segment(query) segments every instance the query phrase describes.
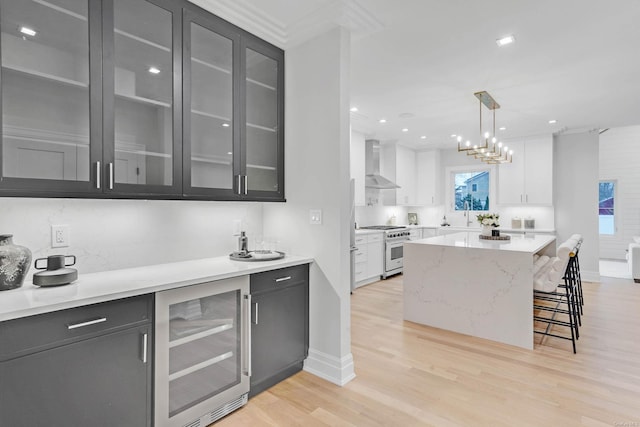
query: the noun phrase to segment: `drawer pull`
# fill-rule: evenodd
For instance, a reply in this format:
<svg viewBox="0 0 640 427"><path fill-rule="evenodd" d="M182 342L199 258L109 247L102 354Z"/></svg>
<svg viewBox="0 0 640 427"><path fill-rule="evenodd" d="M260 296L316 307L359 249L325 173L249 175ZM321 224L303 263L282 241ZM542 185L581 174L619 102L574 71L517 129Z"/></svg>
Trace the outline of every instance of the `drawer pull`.
<svg viewBox="0 0 640 427"><path fill-rule="evenodd" d="M79 323L71 324L67 325L67 328L70 330L83 327L105 322L107 319L106 317L103 317L95 319L92 320Z"/></svg>
<svg viewBox="0 0 640 427"><path fill-rule="evenodd" d="M283 277L275 279L275 282L281 282L286 281L291 279L291 276L287 276Z"/></svg>

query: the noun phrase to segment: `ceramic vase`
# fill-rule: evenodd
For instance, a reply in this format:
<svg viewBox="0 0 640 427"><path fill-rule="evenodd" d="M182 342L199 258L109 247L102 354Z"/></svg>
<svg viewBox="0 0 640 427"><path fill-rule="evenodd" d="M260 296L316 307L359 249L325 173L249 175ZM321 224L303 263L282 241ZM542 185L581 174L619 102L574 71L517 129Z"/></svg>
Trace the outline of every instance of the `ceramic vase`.
<svg viewBox="0 0 640 427"><path fill-rule="evenodd" d="M0 235L0 290L8 290L20 287L23 283L31 264L32 255L29 249L23 246L15 245L12 238L14 236L9 234Z"/></svg>
<svg viewBox="0 0 640 427"><path fill-rule="evenodd" d="M481 234L484 236L492 236L492 230L493 230L497 227L494 227L490 225L482 225Z"/></svg>

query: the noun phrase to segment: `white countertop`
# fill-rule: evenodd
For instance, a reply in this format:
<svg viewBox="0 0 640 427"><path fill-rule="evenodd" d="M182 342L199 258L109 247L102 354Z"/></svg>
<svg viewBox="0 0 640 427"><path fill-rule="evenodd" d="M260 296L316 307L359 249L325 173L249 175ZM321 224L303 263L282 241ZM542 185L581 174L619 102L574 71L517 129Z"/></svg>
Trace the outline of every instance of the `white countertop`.
<svg viewBox="0 0 640 427"><path fill-rule="evenodd" d="M555 234L556 229L533 228L535 229L518 228L514 229L500 226L499 228L501 232L510 233L547 233L547 234L551 233ZM457 226L439 226L434 228L453 230L456 231L463 231L480 232L480 227L475 225L471 227Z"/></svg>
<svg viewBox="0 0 640 427"><path fill-rule="evenodd" d="M356 229L355 232L356 235L367 235L372 234L383 233L383 230L364 229Z"/></svg>
<svg viewBox="0 0 640 427"><path fill-rule="evenodd" d="M160 291L190 285L314 262L312 258L296 256L288 256L279 260L259 262L232 261L226 256L220 257L163 264L80 275L77 281L71 284L57 287L38 287L29 282L19 288L0 292L0 321L8 320L43 313Z"/></svg>
<svg viewBox="0 0 640 427"><path fill-rule="evenodd" d="M479 238L479 232L460 232L455 233L406 242L405 244L425 245L455 247L460 247L474 249L487 249L508 251L536 253L547 245L555 240L555 236L550 235L532 234L517 234L511 235L511 240L484 240Z"/></svg>

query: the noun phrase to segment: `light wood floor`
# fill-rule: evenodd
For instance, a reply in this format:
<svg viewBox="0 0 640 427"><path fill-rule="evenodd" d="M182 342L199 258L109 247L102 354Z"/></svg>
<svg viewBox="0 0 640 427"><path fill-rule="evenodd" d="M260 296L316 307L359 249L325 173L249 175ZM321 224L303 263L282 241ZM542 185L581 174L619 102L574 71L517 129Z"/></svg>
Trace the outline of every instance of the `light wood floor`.
<svg viewBox="0 0 640 427"><path fill-rule="evenodd" d="M602 283L584 283L585 311L577 355L572 354L569 341L547 338L530 351L402 321L402 276L357 289L352 296L352 347L357 377L344 387L336 386L305 372L301 372L250 400L246 406L218 422L216 426L522 426L579 426L640 427L640 286L629 280L604 278Z"/></svg>

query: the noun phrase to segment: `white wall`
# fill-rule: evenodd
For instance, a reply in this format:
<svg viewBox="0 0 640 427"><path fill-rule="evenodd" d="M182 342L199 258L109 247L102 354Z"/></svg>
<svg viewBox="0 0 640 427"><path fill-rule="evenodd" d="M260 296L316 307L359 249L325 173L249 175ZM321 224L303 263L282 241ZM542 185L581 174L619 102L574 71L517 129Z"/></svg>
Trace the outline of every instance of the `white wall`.
<svg viewBox="0 0 640 427"><path fill-rule="evenodd" d="M349 35L344 29L336 28L286 52L286 118L285 183L287 204L265 204L264 209L264 226L268 233L278 235L293 252L311 256L315 259L310 272L310 351L304 369L338 384L344 384L354 377L353 361L350 350L350 266L349 243L350 223L349 118ZM322 225L309 225L309 209L322 209Z"/></svg>
<svg viewBox="0 0 640 427"><path fill-rule="evenodd" d="M262 204L188 201L57 199L4 198L0 199L0 234L13 234L15 243L28 247L33 253L34 259L54 254L72 254L77 256L76 267L80 274L132 267L226 255L236 249L237 237L232 236L234 219L241 219L250 237L262 234ZM69 224L71 247L51 249L50 225ZM31 280L33 268L26 280Z"/></svg>
<svg viewBox="0 0 640 427"><path fill-rule="evenodd" d="M599 281L599 252L598 211L598 170L599 142L598 133L594 131L576 134L554 136L554 191L555 221L557 232L557 242L561 243L575 233L582 234L584 239L580 254L580 264L582 279L590 281Z"/></svg>
<svg viewBox="0 0 640 427"><path fill-rule="evenodd" d="M631 127L613 128L600 135L599 144L599 180L617 180L617 185L614 211L616 224L616 230L615 235L600 235L600 258L625 260L627 247L633 240L633 236L640 235L640 125Z"/></svg>

